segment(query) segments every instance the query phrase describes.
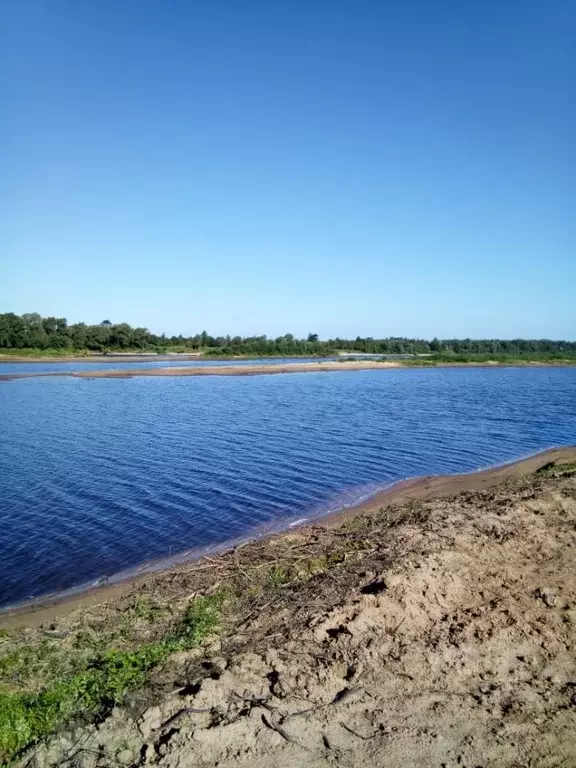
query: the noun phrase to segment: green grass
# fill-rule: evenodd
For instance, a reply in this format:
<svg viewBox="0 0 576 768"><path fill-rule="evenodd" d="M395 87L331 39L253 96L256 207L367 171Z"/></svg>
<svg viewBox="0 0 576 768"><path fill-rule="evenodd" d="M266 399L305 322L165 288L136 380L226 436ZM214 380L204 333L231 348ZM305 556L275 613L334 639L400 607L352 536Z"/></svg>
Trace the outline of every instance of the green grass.
<svg viewBox="0 0 576 768"><path fill-rule="evenodd" d="M10 357L41 358L48 357L52 358L69 357L86 357L106 354L106 350L98 350L78 349L70 347L68 348L45 349L35 348L0 348L0 358L10 359ZM184 347L172 347L164 348L148 347L146 348L138 348L110 349L109 351L120 353L141 354L154 352L160 355L170 352L198 352L198 350L191 350Z"/></svg>
<svg viewBox="0 0 576 768"><path fill-rule="evenodd" d="M437 359L423 358L414 358L412 359L404 359L400 361L401 365L404 367L435 367L438 363Z"/></svg>
<svg viewBox="0 0 576 768"><path fill-rule="evenodd" d="M479 364L486 363L495 363L511 365L523 365L528 363L567 364L576 364L576 356L572 353L561 354L557 353L541 353L536 352L532 353L501 354L497 353L481 353L477 354L469 353L464 354L454 353L438 353L426 357L406 359L401 361L402 365L409 367L422 367L433 366L444 363L466 364L471 363Z"/></svg>
<svg viewBox="0 0 576 768"><path fill-rule="evenodd" d="M0 355L4 357L28 357L32 358L39 357L51 357L74 356L83 357L89 354L87 350L79 350L72 348L46 349L29 348L1 348Z"/></svg>
<svg viewBox="0 0 576 768"><path fill-rule="evenodd" d="M151 670L174 652L193 648L219 629L221 609L226 593L220 592L210 597L200 597L191 602L175 628L163 639L141 645L135 649L125 650L112 647L100 651L84 662L83 668L59 679L55 677L39 692L22 691L12 692L5 688L0 688L0 761L5 765L29 746L55 731L71 720L85 719L105 712L123 699L127 692L143 684ZM38 647L4 657L0 670L0 679L24 665L33 664L35 655L39 666L46 663L47 644L42 644ZM135 606L136 616L149 615L149 605L141 603Z"/></svg>
<svg viewBox="0 0 576 768"><path fill-rule="evenodd" d="M273 589L279 588L290 582L290 575L287 569L280 566L275 566L270 572L268 578L268 586Z"/></svg>
<svg viewBox="0 0 576 768"><path fill-rule="evenodd" d="M536 476L541 477L568 477L576 474L576 462L567 462L563 463L552 461L542 466L540 469L536 470Z"/></svg>

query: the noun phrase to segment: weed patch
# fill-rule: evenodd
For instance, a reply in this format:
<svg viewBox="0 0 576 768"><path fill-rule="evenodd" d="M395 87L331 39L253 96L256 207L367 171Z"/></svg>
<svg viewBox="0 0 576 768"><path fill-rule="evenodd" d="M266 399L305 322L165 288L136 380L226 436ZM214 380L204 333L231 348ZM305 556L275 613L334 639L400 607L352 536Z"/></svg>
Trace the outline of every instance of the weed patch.
<svg viewBox="0 0 576 768"><path fill-rule="evenodd" d="M288 571L286 568L279 566L275 566L270 572L268 578L268 583L269 587L273 589L277 589L287 584L290 580L290 576Z"/></svg>
<svg viewBox="0 0 576 768"><path fill-rule="evenodd" d="M188 605L178 627L163 640L144 644L133 650L106 649L90 659L82 670L53 683L36 693L27 691L15 693L0 689L0 759L6 761L15 756L28 746L54 731L70 719L82 719L109 711L116 704L122 701L127 692L143 684L151 670L175 651L195 647L219 628L221 608L225 595L218 593L212 596L197 598ZM4 658L0 670L2 676L19 668L27 657L29 663L34 652L43 664L46 648L39 646Z"/></svg>
<svg viewBox="0 0 576 768"><path fill-rule="evenodd" d="M569 477L576 474L576 463L560 463L552 461L544 465L534 473L539 477L547 478L554 477Z"/></svg>

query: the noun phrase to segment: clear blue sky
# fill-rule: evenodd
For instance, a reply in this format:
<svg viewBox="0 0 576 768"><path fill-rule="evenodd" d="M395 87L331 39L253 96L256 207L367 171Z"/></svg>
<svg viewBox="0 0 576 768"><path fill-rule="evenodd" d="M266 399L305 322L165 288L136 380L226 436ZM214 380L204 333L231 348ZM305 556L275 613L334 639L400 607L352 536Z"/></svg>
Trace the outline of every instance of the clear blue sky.
<svg viewBox="0 0 576 768"><path fill-rule="evenodd" d="M481 2L293 0L289 2L152 0L10 0L1 7L0 63L4 74L0 216L0 311L36 311L89 322L126 321L158 332L265 333L319 333L321 337L368 335L576 338L576 4L570 0L508 0Z"/></svg>

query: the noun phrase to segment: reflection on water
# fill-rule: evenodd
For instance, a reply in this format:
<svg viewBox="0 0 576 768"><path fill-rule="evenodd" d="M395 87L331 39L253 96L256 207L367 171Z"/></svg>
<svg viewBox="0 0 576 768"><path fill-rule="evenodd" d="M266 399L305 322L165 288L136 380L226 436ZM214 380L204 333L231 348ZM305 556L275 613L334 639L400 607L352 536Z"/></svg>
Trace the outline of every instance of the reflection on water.
<svg viewBox="0 0 576 768"><path fill-rule="evenodd" d="M60 378L23 379L0 383L0 605L109 576L142 563L210 546L347 505L394 481L413 475L467 471L506 461L552 446L576 443L576 368L451 368L322 373L246 377L97 379L91 380Z"/></svg>

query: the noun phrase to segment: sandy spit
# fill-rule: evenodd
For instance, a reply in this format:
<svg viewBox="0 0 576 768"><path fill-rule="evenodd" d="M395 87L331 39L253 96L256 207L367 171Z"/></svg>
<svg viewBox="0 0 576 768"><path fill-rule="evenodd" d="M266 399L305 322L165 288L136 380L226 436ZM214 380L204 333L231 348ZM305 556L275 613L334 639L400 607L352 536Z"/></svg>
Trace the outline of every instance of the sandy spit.
<svg viewBox="0 0 576 768"><path fill-rule="evenodd" d="M326 362L310 363L268 364L192 367L177 367L78 371L44 372L37 373L31 372L22 373L0 374L0 380L10 380L18 378L62 376L77 378L127 378L147 376L240 376L270 374L376 369L395 368L400 367L400 363L396 362L356 361Z"/></svg>
<svg viewBox="0 0 576 768"><path fill-rule="evenodd" d="M21 378L65 376L75 378L117 378L183 376L241 376L295 373L376 370L396 368L411 368L416 366L405 365L402 361L353 360L353 361L263 364L192 367L176 367L100 370L45 372L33 372L0 374L0 381L8 381ZM562 363L528 362L506 364L493 361L482 363L439 363L433 368L452 367L536 367L562 366ZM117 358L116 362L128 362ZM111 362L109 358L105 362Z"/></svg>

